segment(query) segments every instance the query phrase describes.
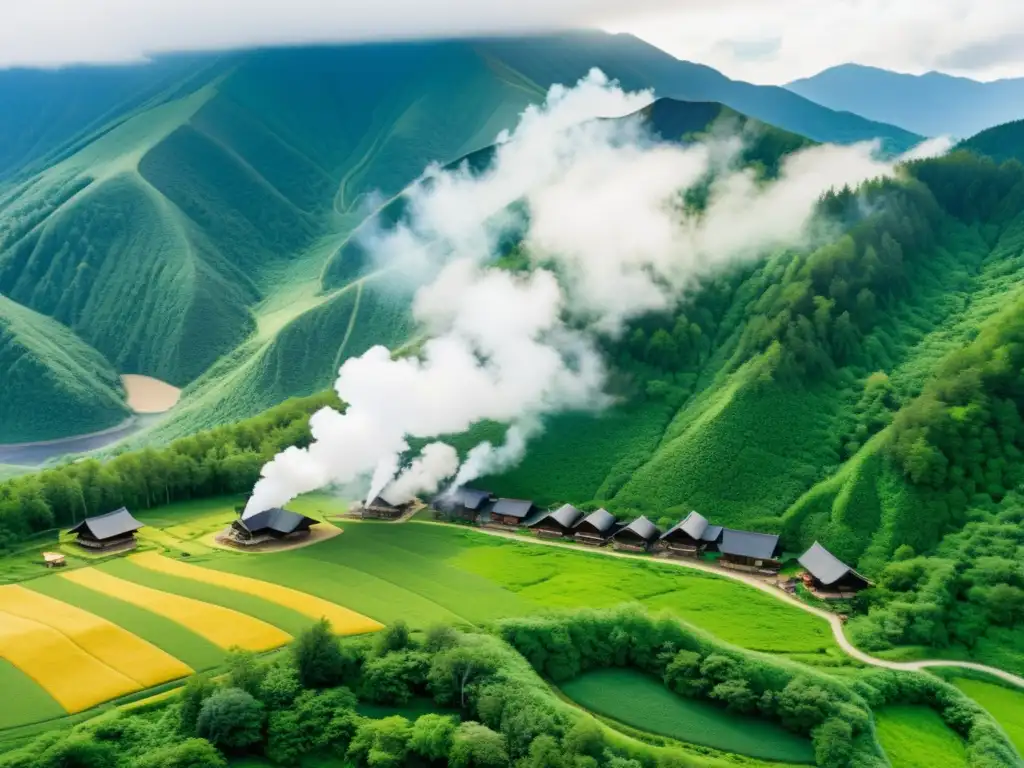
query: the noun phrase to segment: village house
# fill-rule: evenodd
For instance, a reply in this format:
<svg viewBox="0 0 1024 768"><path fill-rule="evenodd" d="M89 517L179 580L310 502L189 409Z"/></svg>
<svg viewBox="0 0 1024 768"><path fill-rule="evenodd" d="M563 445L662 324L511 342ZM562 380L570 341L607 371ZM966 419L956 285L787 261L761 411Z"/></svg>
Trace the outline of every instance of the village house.
<svg viewBox="0 0 1024 768"><path fill-rule="evenodd" d="M94 551L102 552L131 549L138 545L134 533L144 525L134 518L126 508L122 508L106 514L88 518L71 529L69 533L76 535L76 543L84 548Z"/></svg>
<svg viewBox="0 0 1024 768"><path fill-rule="evenodd" d="M245 546L254 546L268 541L298 539L309 535L311 527L317 524L316 520L288 510L279 508L273 508L244 518L238 518L232 523L229 534L230 541Z"/></svg>
<svg viewBox="0 0 1024 768"><path fill-rule="evenodd" d="M488 491L463 487L435 497L431 504L435 519L443 518L461 520L472 523L477 522L479 516L493 499L493 495Z"/></svg>
<svg viewBox="0 0 1024 768"><path fill-rule="evenodd" d="M722 535L723 530L722 526L711 525L706 518L695 511L691 511L687 517L678 523L662 535L659 543L661 548L671 555L685 557L699 557L709 546L714 549Z"/></svg>
<svg viewBox="0 0 1024 768"><path fill-rule="evenodd" d="M616 532L611 538L613 548L619 550L643 552L649 550L659 539L661 531L649 520L645 516L641 516Z"/></svg>
<svg viewBox="0 0 1024 768"><path fill-rule="evenodd" d="M822 599L846 599L853 597L855 593L872 585L869 580L841 561L816 541L803 555L798 558L798 562L808 571L803 576L804 584Z"/></svg>
<svg viewBox="0 0 1024 768"><path fill-rule="evenodd" d="M411 504L406 504L396 505L389 502L382 496L378 495L373 500L359 508L358 512L361 518L366 519L379 519L392 520L400 518L409 508Z"/></svg>
<svg viewBox="0 0 1024 768"><path fill-rule="evenodd" d="M492 525L510 527L517 527L524 524L528 519L533 517L538 511L537 507L530 500L507 499L503 498L498 500L490 507L487 524Z"/></svg>
<svg viewBox="0 0 1024 768"><path fill-rule="evenodd" d="M722 556L719 562L723 566L741 570L768 572L777 572L781 567L781 563L776 559L780 553L779 537L776 535L734 530L726 528L722 532L721 542L717 547Z"/></svg>
<svg viewBox="0 0 1024 768"><path fill-rule="evenodd" d="M614 516L606 510L602 508L588 515L577 523L573 530L573 538L576 542L593 546L604 546L614 533L621 527Z"/></svg>
<svg viewBox="0 0 1024 768"><path fill-rule="evenodd" d="M555 511L550 512L527 525L540 536L555 538L561 538L572 536L575 525L584 517L584 513L570 504L565 504Z"/></svg>

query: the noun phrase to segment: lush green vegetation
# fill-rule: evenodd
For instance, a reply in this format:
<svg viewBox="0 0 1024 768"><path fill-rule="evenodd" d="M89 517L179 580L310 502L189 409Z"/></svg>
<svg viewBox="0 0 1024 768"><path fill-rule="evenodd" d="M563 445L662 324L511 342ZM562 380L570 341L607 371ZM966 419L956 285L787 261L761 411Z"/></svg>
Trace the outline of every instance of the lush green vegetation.
<svg viewBox="0 0 1024 768"><path fill-rule="evenodd" d="M179 440L165 448L123 454L107 462L91 460L70 464L34 475L19 477L0 483L0 550L14 548L16 543L56 526L67 527L87 516L101 514L123 506L136 510L145 510L174 501L244 492L251 489L263 464L287 445L309 443L308 416L324 405L337 403L336 398L328 394L285 403L256 418Z"/></svg>
<svg viewBox="0 0 1024 768"><path fill-rule="evenodd" d="M763 720L735 714L700 700L684 698L672 693L659 682L638 672L620 669L590 672L561 685L561 690L573 700L589 710L612 718L638 729L685 741L775 761L797 763L814 761L814 754L809 742Z"/></svg>
<svg viewBox="0 0 1024 768"><path fill-rule="evenodd" d="M1020 754L1024 756L1024 692L1003 685L978 679L955 677L950 681L958 688L987 710L1003 728Z"/></svg>
<svg viewBox="0 0 1024 768"><path fill-rule="evenodd" d="M101 355L56 321L23 307L0 294L0 367L4 372L4 394L0 401L0 443L14 443L57 438L71 433L80 434L102 430L125 420L129 416L118 375Z"/></svg>
<svg viewBox="0 0 1024 768"><path fill-rule="evenodd" d="M892 764L908 768L930 768L938 765L959 768L968 765L963 741L949 728L933 710L922 706L903 705L883 708L876 713L876 728L879 741Z"/></svg>

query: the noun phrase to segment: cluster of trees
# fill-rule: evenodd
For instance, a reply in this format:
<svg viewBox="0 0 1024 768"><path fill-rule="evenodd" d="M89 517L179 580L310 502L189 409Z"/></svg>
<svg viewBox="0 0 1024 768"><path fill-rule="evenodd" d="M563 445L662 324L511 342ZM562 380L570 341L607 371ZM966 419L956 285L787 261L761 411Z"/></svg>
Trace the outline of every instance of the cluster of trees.
<svg viewBox="0 0 1024 768"><path fill-rule="evenodd" d="M873 734L871 708L898 703L923 704L935 708L947 724L968 740L971 768L989 768L1015 764L1015 752L989 714L954 687L930 676L882 671L867 674L848 684L829 676L742 653L701 636L670 618L655 618L631 607L609 611L586 611L559 616L508 620L499 627L503 637L540 672L556 681L570 679L589 670L612 667L630 667L662 678L666 686L681 696L705 698L732 711L772 718L789 730L813 737L817 765L834 767L887 765L878 753Z"/></svg>
<svg viewBox="0 0 1024 768"><path fill-rule="evenodd" d="M979 493L998 501L1024 479L1024 417L1024 372L1024 301L1018 300L1003 313L997 322L989 324L971 344L949 357L919 397L902 409L894 418L891 455L911 483L943 493L959 512Z"/></svg>
<svg viewBox="0 0 1024 768"><path fill-rule="evenodd" d="M969 522L962 531L945 537L934 556L917 556L906 544L897 550L895 560L878 575L878 587L862 594L858 601L867 613L851 622L851 632L859 644L870 650L881 650L897 645L921 645L945 647L955 644L973 647L993 626L1024 630L1024 498L1012 493L995 513L986 514L985 519Z"/></svg>
<svg viewBox="0 0 1024 768"><path fill-rule="evenodd" d="M124 505L132 509L147 509L170 502L246 492L252 488L263 465L287 445L306 446L311 439L308 424L310 414L327 405L338 407L336 395L331 392L312 397L290 400L254 418L180 439L164 448L124 453L106 462L90 459L0 483L0 553L36 533L74 524L87 516L105 513Z"/></svg>

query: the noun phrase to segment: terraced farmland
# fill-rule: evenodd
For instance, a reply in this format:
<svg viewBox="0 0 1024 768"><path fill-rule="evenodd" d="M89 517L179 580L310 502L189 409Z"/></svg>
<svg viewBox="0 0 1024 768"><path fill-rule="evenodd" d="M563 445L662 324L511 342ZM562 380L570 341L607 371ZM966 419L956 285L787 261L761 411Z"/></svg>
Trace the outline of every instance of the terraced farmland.
<svg viewBox="0 0 1024 768"><path fill-rule="evenodd" d="M232 518L236 499L226 498L157 509L142 516L148 525L140 534L142 552L98 560L70 559L68 570L0 588L0 681L27 704L18 711L0 714L0 728L47 720L223 664L228 649L237 646L258 652L279 648L323 615L340 635L372 632L401 618L418 630L439 622L477 626L500 618L564 608L609 606L630 602L666 610L740 647L785 654L804 661L831 660L837 653L825 622L731 581L661 565L601 558L585 552L549 550L451 527L426 524L347 523L342 534L312 546L263 556L217 550L203 542ZM294 508L321 518L338 513L344 505L329 496L301 498Z"/></svg>

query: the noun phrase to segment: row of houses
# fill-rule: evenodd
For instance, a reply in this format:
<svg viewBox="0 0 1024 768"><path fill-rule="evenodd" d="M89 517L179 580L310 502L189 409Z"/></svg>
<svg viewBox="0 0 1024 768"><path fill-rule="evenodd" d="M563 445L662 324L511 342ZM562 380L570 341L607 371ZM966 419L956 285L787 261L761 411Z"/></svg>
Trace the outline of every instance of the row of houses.
<svg viewBox="0 0 1024 768"><path fill-rule="evenodd" d="M708 552L719 552L719 562L726 567L763 573L776 573L782 568L780 539L778 535L733 529L711 524L704 516L695 511L664 532L646 517L641 516L623 525L608 510L600 509L587 514L568 503L552 511L543 511L527 500L498 499L486 491L464 487L434 500L431 505L437 514L485 526L526 527L542 537L565 539L592 546L609 545L618 550L637 552L661 552L668 556L697 558ZM798 561L808 571L804 581L810 588L825 592L851 592L867 587L871 583L816 542Z"/></svg>

